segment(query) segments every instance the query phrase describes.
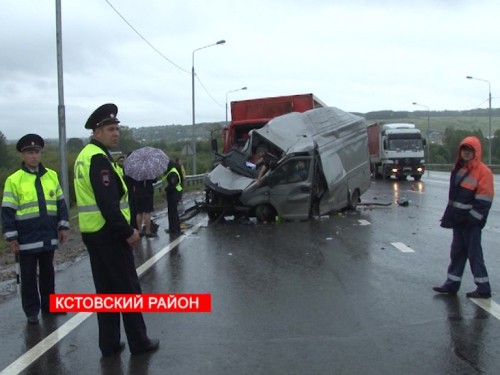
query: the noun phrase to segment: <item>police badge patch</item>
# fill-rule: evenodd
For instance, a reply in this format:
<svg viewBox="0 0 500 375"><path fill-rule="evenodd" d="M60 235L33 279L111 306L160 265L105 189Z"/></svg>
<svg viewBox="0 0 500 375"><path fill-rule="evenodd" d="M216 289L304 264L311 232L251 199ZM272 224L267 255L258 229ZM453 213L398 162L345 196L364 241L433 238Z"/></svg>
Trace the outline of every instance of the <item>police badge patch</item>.
<svg viewBox="0 0 500 375"><path fill-rule="evenodd" d="M100 172L100 176L101 184L105 186L109 186L110 184L110 171L106 169L107 170L101 170Z"/></svg>

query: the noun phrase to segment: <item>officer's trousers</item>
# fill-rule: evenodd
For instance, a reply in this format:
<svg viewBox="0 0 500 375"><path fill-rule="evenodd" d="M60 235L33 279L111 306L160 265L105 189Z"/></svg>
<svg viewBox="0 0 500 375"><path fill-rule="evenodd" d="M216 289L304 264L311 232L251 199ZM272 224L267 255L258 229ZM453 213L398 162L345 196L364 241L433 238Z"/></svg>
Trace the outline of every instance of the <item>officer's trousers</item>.
<svg viewBox="0 0 500 375"><path fill-rule="evenodd" d="M470 266L478 292L486 294L491 292L487 270L485 265L481 243L481 234L482 228L478 226L472 226L462 225L457 227L453 228L453 237L450 254L451 261L448 270L447 280L444 285L448 290L456 292L460 287L462 277L467 260L469 260Z"/></svg>
<svg viewBox="0 0 500 375"><path fill-rule="evenodd" d="M19 255L21 278L21 289L22 307L27 317L37 315L40 310L49 312L49 296L53 293L55 288L53 258L54 260L54 250L49 250L36 253L28 253L21 251ZM39 270L37 273L37 265Z"/></svg>
<svg viewBox="0 0 500 375"><path fill-rule="evenodd" d="M84 233L82 237L89 253L95 287L98 294L142 294L141 289L135 266L134 258L131 246L123 239L117 239L112 232L104 229L98 232L90 234ZM99 346L104 356L116 350L120 342L120 313L98 313L99 339ZM148 345L150 341L148 337L142 313L121 313L129 347L132 352L137 351Z"/></svg>
<svg viewBox="0 0 500 375"><path fill-rule="evenodd" d="M177 234L181 232L180 225L180 221L178 211L178 205L182 197L182 193L172 192L168 192L167 195L167 205L168 213L169 229L169 233L173 234Z"/></svg>

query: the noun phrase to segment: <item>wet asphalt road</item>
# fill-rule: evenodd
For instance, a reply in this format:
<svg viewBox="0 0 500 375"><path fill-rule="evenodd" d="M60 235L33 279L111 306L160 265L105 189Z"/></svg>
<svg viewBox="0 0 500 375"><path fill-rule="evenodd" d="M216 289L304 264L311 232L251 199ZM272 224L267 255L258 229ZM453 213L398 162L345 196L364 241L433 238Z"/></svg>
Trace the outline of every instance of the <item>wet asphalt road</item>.
<svg viewBox="0 0 500 375"><path fill-rule="evenodd" d="M466 270L462 289L456 297L436 296L431 288L444 282L452 231L439 228L439 220L447 200L448 173L430 172L420 182L374 181L369 192L361 198L365 204L354 212L302 222L287 222L263 225L231 221L209 226L204 214L191 219L193 225L174 247L160 228L160 238L150 240L142 239L142 245L136 249L136 262L138 266L162 249L166 254L140 277L144 293L212 293L212 313L192 314L145 314L150 336L161 339L160 351L150 355L131 357L127 349L115 358L102 359L97 344L97 323L95 315L69 314L64 317L42 317L40 326L27 326L18 296L1 304L0 349L0 368L6 373L43 374L417 374L497 374L500 368L500 308L496 303L500 298L500 257L497 238L500 232L500 204L495 201L487 226L483 232L483 245L494 296L483 308L465 297L465 292L475 290L470 271ZM94 292L88 259L85 258L56 273L57 291L64 293L90 293ZM167 220L164 213L159 213L158 221L164 229ZM408 201L408 206L397 205L400 200Z"/></svg>

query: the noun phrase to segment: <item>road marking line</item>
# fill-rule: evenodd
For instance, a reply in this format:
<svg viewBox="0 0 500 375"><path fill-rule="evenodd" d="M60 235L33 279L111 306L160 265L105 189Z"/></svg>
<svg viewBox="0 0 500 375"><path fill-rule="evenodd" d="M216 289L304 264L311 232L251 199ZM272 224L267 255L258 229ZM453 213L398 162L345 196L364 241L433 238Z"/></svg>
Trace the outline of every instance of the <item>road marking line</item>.
<svg viewBox="0 0 500 375"><path fill-rule="evenodd" d="M2 375L18 374L23 371L67 335L93 314L91 313L79 313L73 317L52 333L29 350L3 370L0 373Z"/></svg>
<svg viewBox="0 0 500 375"><path fill-rule="evenodd" d="M490 314L492 315L499 320L500 320L500 307L497 303L490 299L482 299L470 298L470 300Z"/></svg>
<svg viewBox="0 0 500 375"><path fill-rule="evenodd" d="M185 231L185 233L170 243L165 247L155 254L136 269L137 273L139 277L148 270L158 261L167 254L180 243L194 232L202 225L203 221L200 221L191 228Z"/></svg>
<svg viewBox="0 0 500 375"><path fill-rule="evenodd" d="M1 371L0 375L13 375L18 374L23 371L71 332L94 313L82 312L75 315L60 327L53 332ZM139 277L150 268L159 260L195 231L202 225L203 221L201 220L182 235L170 243L156 254L136 269L137 273Z"/></svg>
<svg viewBox="0 0 500 375"><path fill-rule="evenodd" d="M371 224L369 221L361 219L358 220L360 226L372 225Z"/></svg>
<svg viewBox="0 0 500 375"><path fill-rule="evenodd" d="M390 244L392 245L402 252L405 253L410 253L415 252L415 251L406 245L400 242L394 242Z"/></svg>

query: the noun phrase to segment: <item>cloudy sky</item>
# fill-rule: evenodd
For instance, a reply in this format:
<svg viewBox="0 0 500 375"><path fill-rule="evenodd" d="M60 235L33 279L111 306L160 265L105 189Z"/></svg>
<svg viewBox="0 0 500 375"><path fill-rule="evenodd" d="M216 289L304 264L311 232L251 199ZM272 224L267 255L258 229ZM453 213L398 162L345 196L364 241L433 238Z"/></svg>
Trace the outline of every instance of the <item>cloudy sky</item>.
<svg viewBox="0 0 500 375"><path fill-rule="evenodd" d="M194 58L196 76L196 122L224 121L226 96L228 101L290 94L313 93L326 103L348 111L364 112L382 110L426 110L411 104L417 101L433 110L487 108L488 83L464 78L469 75L490 81L494 108L500 106L495 91L500 90L500 30L499 26L500 2L496 0L245 0L61 0L65 107L67 138L89 136L83 124L97 106L107 102L117 103L122 124L134 127L176 124L191 124L191 72L193 51L223 39L227 43L195 51ZM58 137L58 98L55 0L0 0L0 131L9 139L16 139L28 132L36 132L45 137ZM249 90L227 93L245 86Z"/></svg>

